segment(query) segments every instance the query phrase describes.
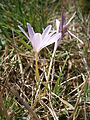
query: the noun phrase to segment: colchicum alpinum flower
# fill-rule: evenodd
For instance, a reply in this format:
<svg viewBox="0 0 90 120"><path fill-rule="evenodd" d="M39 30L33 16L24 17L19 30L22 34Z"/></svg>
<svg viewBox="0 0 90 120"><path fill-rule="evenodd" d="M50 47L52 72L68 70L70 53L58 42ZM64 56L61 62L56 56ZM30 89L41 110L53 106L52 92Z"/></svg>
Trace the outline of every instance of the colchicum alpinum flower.
<svg viewBox="0 0 90 120"><path fill-rule="evenodd" d="M40 33L35 33L33 29L30 25L31 24L27 23L28 31L28 36L27 34L22 27L18 26L19 28L30 41L32 45L34 51L38 53L39 53L40 50L49 45L57 41L60 37L60 33L55 33L55 31L53 32L49 32L51 31L51 27L53 26L49 25L45 28L45 29L42 34Z"/></svg>
<svg viewBox="0 0 90 120"><path fill-rule="evenodd" d="M50 73L53 61L53 59L54 57L58 46L65 35L67 33L73 37L77 39L83 44L83 42L77 37L72 33L70 33L72 32L68 30L70 29L68 29L70 25L70 23L74 17L75 16L75 12L73 15L66 24L65 14L64 16L64 11L62 11L62 15L61 22L57 19L56 20L56 30L58 34L59 32L60 36L59 41L58 39L55 43L54 50L52 55L52 59L51 60L48 74L48 77L47 82L49 79Z"/></svg>
<svg viewBox="0 0 90 120"><path fill-rule="evenodd" d="M60 38L57 42L56 40L56 46L54 47L57 47L59 45L65 34L66 33L67 33L71 36L75 38L80 42L83 44L83 42L69 30L70 23L73 19L75 16L76 12L74 13L72 17L71 17L67 23L66 24L65 14L64 16L64 11L62 11L62 15L61 22L57 19L56 20L56 25L57 33L60 33Z"/></svg>

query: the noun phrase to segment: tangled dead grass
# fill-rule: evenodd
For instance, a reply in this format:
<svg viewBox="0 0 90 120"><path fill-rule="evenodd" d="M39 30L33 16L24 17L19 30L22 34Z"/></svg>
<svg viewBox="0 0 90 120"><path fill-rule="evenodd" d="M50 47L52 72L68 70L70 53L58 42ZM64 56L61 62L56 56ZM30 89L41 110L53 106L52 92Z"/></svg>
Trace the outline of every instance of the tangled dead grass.
<svg viewBox="0 0 90 120"><path fill-rule="evenodd" d="M38 59L39 67L40 79L41 83L40 84L40 88L38 88L35 76L35 63L34 58L33 51L29 51L22 45L19 46L17 43L18 39L16 39L16 41L13 46L12 45L10 49L7 48L11 46L6 45L5 49L0 56L0 91L1 89L0 96L0 107L1 115L2 115L4 111L6 116L8 120L9 120L12 116L13 120L17 119L24 119L24 116L27 120L31 119L52 120L61 120L59 119L65 120L69 119L78 120L84 120L89 119L90 107L89 108L90 102L90 56L89 25L90 27L89 19L90 15L89 14L83 17L82 13L79 11L77 15L72 24L71 29L84 43L84 45L82 45L77 41L74 39L67 36L61 43L58 48L53 64L51 73L49 83L51 89L49 91L47 88L47 81L46 83L47 76L50 60L52 48L53 46L48 49L47 48L43 50L39 56L39 61ZM62 73L60 77L60 83L58 91L55 94L54 87L56 83L56 82L61 72L62 71ZM9 105L6 109L4 105L5 104L3 104L6 100ZM65 59L69 53L69 57L65 63ZM66 12L68 19L69 17L69 12ZM26 51L20 51L23 47ZM64 63L66 64L65 65L63 71L62 70ZM2 101L2 97L4 98L4 102ZM29 115L28 111L32 111ZM27 109L24 108L25 105ZM71 13L72 14L73 10ZM19 47L20 49L17 48ZM35 117L36 114L36 119Z"/></svg>

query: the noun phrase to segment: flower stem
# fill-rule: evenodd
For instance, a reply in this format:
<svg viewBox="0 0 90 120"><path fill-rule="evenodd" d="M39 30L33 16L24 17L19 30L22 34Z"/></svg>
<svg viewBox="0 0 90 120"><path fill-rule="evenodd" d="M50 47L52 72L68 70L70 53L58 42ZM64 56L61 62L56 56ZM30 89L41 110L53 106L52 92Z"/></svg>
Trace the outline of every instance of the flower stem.
<svg viewBox="0 0 90 120"><path fill-rule="evenodd" d="M38 54L37 51L35 55L36 59L36 79L39 85L39 77L38 64Z"/></svg>

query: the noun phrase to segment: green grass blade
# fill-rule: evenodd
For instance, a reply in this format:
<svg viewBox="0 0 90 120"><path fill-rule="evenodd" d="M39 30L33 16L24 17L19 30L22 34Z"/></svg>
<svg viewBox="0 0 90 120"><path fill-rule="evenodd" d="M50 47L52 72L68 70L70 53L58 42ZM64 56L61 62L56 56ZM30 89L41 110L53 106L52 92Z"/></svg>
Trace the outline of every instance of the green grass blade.
<svg viewBox="0 0 90 120"><path fill-rule="evenodd" d="M64 70L66 64L68 59L69 59L69 53L66 58L63 66L62 65L62 69L57 80L55 85L53 93L54 92L56 94L57 94L60 86L60 79Z"/></svg>

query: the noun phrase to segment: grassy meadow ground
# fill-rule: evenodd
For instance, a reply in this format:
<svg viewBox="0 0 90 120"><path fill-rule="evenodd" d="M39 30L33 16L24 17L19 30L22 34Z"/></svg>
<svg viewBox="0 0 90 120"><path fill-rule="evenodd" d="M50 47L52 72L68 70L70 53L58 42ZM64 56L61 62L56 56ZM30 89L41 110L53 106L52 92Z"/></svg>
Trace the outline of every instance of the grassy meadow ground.
<svg viewBox="0 0 90 120"><path fill-rule="evenodd" d="M78 1L72 0L68 0L64 1L60 0L2 0L0 3L0 120L90 120L90 13L88 7L84 5L90 4L86 2L79 5ZM33 50L31 45L27 38L21 32L18 27L20 24L27 32L27 22L29 22L36 32L42 32L45 27L49 24L53 25L53 28L55 28L55 20L57 19L61 20L61 13L63 6L65 12L66 20L67 22L76 10L75 18L72 21L69 28L84 44L82 44L76 39L66 34L57 49L53 62L50 78L47 85L47 76L49 68L53 50L53 44L43 49L39 54L38 62L40 79L40 85L38 86L35 75L35 59ZM47 88L49 83L50 89Z"/></svg>

